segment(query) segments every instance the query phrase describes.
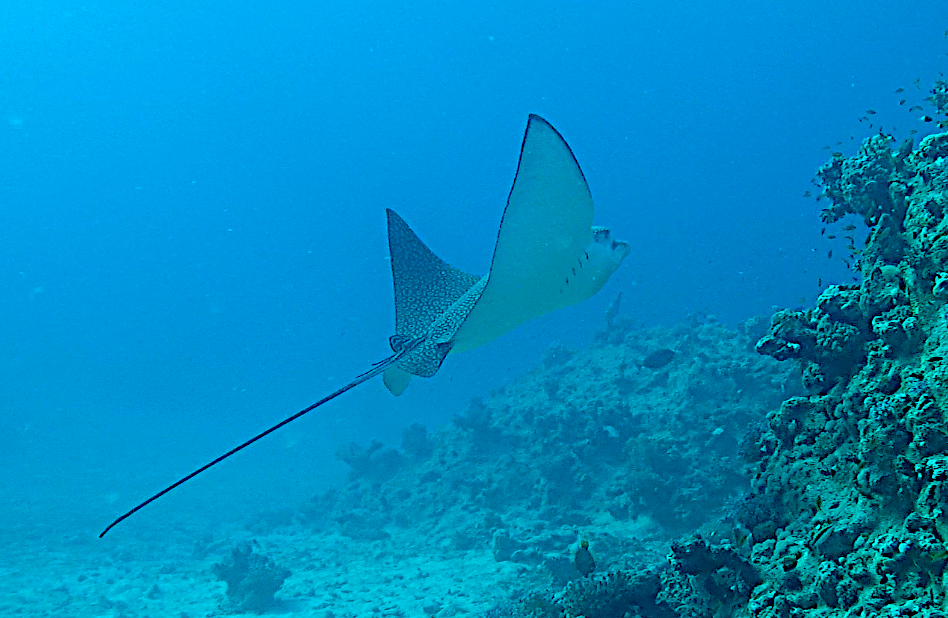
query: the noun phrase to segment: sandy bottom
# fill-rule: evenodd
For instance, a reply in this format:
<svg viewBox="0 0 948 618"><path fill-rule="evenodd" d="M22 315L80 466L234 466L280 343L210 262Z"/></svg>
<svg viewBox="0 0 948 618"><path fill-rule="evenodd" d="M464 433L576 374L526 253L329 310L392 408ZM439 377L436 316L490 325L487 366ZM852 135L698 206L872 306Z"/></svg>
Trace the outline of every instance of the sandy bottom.
<svg viewBox="0 0 948 618"><path fill-rule="evenodd" d="M495 561L489 549L442 551L407 533L384 541L355 541L334 533L322 534L286 527L278 533L262 536L239 532L216 535L219 541L195 541L189 535L169 533L169 539L134 540L117 535L114 540L76 535L56 542L51 534L16 535L7 543L0 569L0 616L127 617L163 617L186 618L229 615L224 584L213 574L212 567L228 555L237 542L255 540L256 550L293 572L277 595L278 603L267 615L331 618L383 616L450 616L481 613L510 596L513 591L548 585L541 570L519 564Z"/></svg>

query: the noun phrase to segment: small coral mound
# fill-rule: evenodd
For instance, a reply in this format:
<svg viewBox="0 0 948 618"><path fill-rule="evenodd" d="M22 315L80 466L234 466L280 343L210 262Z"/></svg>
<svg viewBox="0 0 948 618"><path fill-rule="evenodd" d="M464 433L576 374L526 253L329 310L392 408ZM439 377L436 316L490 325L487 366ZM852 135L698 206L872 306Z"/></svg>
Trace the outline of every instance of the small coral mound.
<svg viewBox="0 0 948 618"><path fill-rule="evenodd" d="M233 548L231 555L213 567L213 572L218 578L226 583L226 592L228 603L226 610L235 613L263 613L277 606L275 595L290 575L290 571L277 565L271 558L255 553L252 543L243 543Z"/></svg>

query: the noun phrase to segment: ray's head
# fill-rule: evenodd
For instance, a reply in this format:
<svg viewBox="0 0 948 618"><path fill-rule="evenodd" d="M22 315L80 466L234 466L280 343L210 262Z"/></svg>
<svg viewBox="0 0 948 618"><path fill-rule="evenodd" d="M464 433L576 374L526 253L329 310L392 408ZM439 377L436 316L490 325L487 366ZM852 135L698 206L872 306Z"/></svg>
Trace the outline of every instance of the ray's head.
<svg viewBox="0 0 948 618"><path fill-rule="evenodd" d="M588 261L586 267L592 269L589 278L591 287L586 293L591 296L599 291L630 253L632 249L628 243L613 238L609 229L602 227L592 227L592 242L587 246Z"/></svg>

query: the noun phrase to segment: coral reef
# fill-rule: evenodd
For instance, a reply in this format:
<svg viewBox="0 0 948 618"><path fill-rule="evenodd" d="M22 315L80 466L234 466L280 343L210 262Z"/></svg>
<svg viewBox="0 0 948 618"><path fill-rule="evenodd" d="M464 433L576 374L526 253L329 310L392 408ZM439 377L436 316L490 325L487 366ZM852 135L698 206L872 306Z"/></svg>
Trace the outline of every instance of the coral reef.
<svg viewBox="0 0 948 618"><path fill-rule="evenodd" d="M758 341L757 350L780 360L800 359L809 396L791 398L769 416L769 431L760 436L763 454L752 481L754 499L772 505L777 526L754 528L752 560L767 576L752 594L745 613L751 616L791 616L813 611L821 615L944 616L945 590L942 580L948 555L945 518L948 434L945 426L947 329L945 306L948 265L948 221L945 217L948 183L948 134L927 135L915 149L910 142L894 150L891 138L882 134L867 139L854 157L835 156L818 173L830 205L823 213L823 221L834 222L846 215L859 215L871 230L856 265L863 278L861 285L829 287L810 311L782 311L773 317L770 333Z"/></svg>
<svg viewBox="0 0 948 618"><path fill-rule="evenodd" d="M665 538L706 523L747 485L740 449L748 423L762 420L799 381L796 369L755 354L752 343L765 326L754 321L737 332L708 319L652 331L637 329L628 321L615 316L611 328L601 334L592 348L575 354L555 347L537 370L482 400L477 400L447 428L430 435L416 427L405 433L399 466L387 466L387 479L371 471L377 454L386 449L380 444L344 449L344 459L354 468L349 483L320 507L345 535L355 538L424 525L427 542L460 550L491 546L497 559L559 570L552 558L576 543L578 528L590 529L589 541L604 572L635 561L647 545L592 523L604 517L618 528L646 530ZM661 362L641 363L656 350L668 350Z"/></svg>

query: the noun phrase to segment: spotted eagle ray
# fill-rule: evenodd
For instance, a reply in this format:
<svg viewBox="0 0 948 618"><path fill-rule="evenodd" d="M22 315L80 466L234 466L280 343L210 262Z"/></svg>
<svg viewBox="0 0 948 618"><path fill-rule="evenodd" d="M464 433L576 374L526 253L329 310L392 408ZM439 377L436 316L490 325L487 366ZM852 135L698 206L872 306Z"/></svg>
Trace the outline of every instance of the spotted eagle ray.
<svg viewBox="0 0 948 618"><path fill-rule="evenodd" d="M507 333L528 320L587 299L600 290L631 250L627 243L612 239L609 229L592 226L594 210L590 190L579 165L565 140L547 121L531 113L523 139L518 167L502 218L489 272L483 278L454 268L436 256L394 211L387 209L388 234L395 295L395 334L388 340L393 353L344 386L187 475L114 520L99 537L131 515L202 472L298 418L381 373L388 391L399 396L407 387L412 376L431 377L437 373L448 354L472 349Z"/></svg>

